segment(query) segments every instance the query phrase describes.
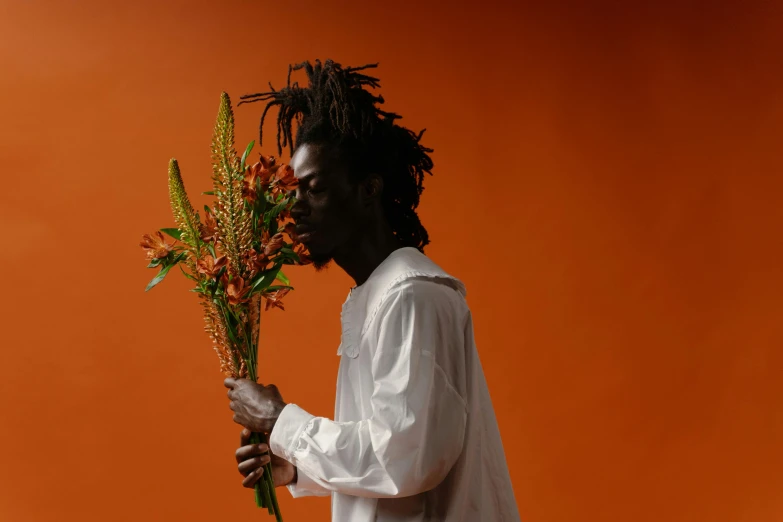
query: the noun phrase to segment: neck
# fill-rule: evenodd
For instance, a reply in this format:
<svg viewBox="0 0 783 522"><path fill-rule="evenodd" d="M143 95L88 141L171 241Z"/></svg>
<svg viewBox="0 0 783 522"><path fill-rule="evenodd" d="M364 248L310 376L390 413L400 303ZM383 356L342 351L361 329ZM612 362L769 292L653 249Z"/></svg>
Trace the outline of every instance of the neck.
<svg viewBox="0 0 783 522"><path fill-rule="evenodd" d="M363 284L377 267L394 251L402 246L394 235L389 225L382 221L366 233L359 236L353 241L343 247L333 258L336 264L342 268L349 276L353 278L357 286Z"/></svg>

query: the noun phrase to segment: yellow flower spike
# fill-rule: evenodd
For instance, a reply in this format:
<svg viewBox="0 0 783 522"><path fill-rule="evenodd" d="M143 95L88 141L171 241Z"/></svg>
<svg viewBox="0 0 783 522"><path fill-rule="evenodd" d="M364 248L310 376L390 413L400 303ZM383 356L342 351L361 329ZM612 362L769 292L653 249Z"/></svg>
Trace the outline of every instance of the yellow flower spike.
<svg viewBox="0 0 783 522"><path fill-rule="evenodd" d="M197 215L192 206L187 195L178 164L177 160L173 158L169 161L168 175L169 193L171 206L176 224L181 234L180 240L186 245L190 254L186 261L186 265L194 272L196 264L201 257L202 242L200 238Z"/></svg>
<svg viewBox="0 0 783 522"><path fill-rule="evenodd" d="M244 173L240 171L240 161L234 148L234 117L229 96L224 91L221 95L220 104L211 147L213 166L213 179L214 192L219 202L215 206L215 213L219 223L218 235L228 260L230 273L239 276L246 276L246 270L242 264L241 253L252 248L252 213L246 209L242 193Z"/></svg>

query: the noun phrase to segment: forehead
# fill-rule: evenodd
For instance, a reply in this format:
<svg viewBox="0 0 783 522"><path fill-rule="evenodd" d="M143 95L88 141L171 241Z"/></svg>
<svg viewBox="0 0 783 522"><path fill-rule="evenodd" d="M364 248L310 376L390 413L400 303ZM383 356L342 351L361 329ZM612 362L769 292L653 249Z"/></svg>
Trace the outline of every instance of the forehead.
<svg viewBox="0 0 783 522"><path fill-rule="evenodd" d="M316 173L323 175L333 173L338 165L336 163L333 156L326 146L306 143L298 146L291 159L290 165L294 170L294 174L297 179L301 179Z"/></svg>

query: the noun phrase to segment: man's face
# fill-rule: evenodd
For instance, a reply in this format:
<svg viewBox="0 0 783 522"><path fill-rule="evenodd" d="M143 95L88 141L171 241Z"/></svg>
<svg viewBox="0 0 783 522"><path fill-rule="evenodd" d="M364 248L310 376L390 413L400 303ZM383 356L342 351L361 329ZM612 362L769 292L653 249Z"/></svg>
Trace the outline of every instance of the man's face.
<svg viewBox="0 0 783 522"><path fill-rule="evenodd" d="M290 163L299 182L296 194L297 201L291 211L300 240L309 250L316 269L324 267L344 247L350 243L360 229L362 217L358 185L351 184L347 170L343 163L338 161L327 146L306 143L299 146L292 157Z"/></svg>

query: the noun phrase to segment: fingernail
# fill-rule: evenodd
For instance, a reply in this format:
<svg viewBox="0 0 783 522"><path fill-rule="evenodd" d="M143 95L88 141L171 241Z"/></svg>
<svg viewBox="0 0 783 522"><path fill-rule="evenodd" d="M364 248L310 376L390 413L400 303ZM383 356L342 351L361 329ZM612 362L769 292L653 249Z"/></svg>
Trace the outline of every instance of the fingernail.
<svg viewBox="0 0 783 522"><path fill-rule="evenodd" d="M267 451L268 449L267 445L265 444L259 444L258 447L259 450L263 452Z"/></svg>

